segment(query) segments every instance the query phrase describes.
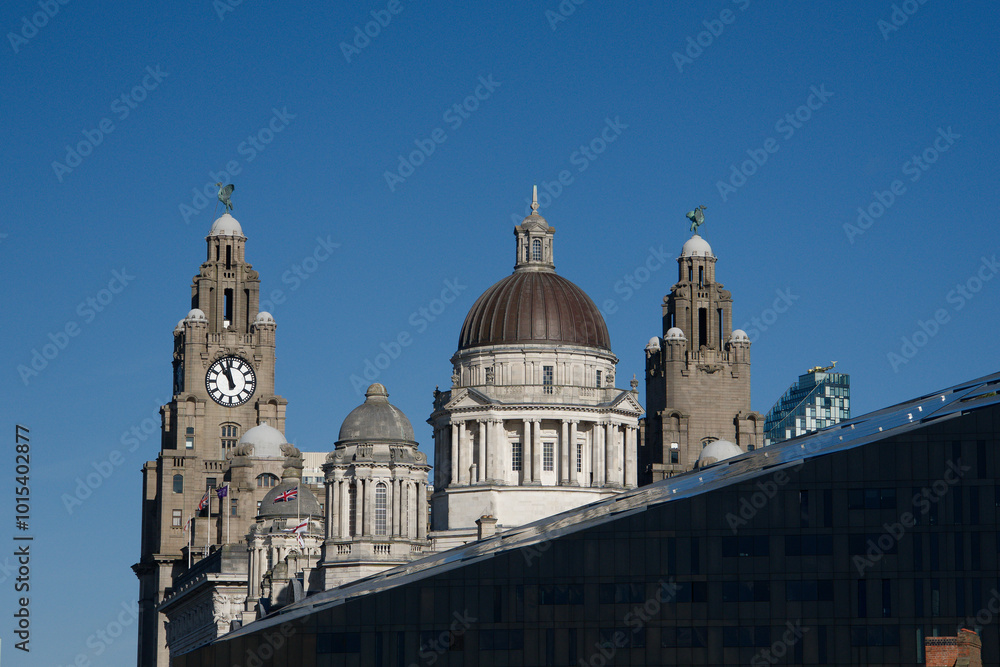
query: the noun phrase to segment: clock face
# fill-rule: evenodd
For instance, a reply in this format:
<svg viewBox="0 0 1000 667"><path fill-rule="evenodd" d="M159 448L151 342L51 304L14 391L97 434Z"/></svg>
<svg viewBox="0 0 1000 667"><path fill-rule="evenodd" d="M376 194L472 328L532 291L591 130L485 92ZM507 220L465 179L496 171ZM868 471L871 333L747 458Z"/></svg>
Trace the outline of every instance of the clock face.
<svg viewBox="0 0 1000 667"><path fill-rule="evenodd" d="M251 398L254 393L256 385L255 373L249 363L243 359L235 356L227 356L216 361L209 369L206 376L206 387L211 398L221 405L228 407L242 405Z"/></svg>

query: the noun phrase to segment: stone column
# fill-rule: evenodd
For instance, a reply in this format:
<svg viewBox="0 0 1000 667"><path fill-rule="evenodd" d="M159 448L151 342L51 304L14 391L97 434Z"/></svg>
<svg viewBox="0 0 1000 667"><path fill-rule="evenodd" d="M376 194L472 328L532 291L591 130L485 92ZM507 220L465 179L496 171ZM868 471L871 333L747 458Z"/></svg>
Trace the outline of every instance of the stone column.
<svg viewBox="0 0 1000 667"><path fill-rule="evenodd" d="M593 485L597 487L603 486L605 482L605 440L606 430L603 422L598 421L594 423L593 431L594 447L594 459L595 463L593 473Z"/></svg>
<svg viewBox="0 0 1000 667"><path fill-rule="evenodd" d="M417 489L416 517L417 539L424 540L427 536L427 516L425 499L426 497L426 484L422 482L416 485Z"/></svg>
<svg viewBox="0 0 1000 667"><path fill-rule="evenodd" d="M577 458L577 442L578 420L571 420L569 423L569 431L570 433L568 442L569 458L569 483L575 486L579 486L579 475L576 464Z"/></svg>
<svg viewBox="0 0 1000 667"><path fill-rule="evenodd" d="M406 481L407 519L407 523L406 538L413 539L415 532L415 504L414 502L416 494L414 488L415 484L411 481Z"/></svg>
<svg viewBox="0 0 1000 667"><path fill-rule="evenodd" d="M346 538L350 537L349 528L349 514L350 510L349 499L349 481L345 480L340 480L337 482L340 499L340 505L342 509L339 519L340 527L340 532L339 534L341 538Z"/></svg>
<svg viewBox="0 0 1000 667"><path fill-rule="evenodd" d="M480 483L484 482L486 478L486 463L488 440L487 434L489 421L485 419L476 420L478 425L477 440L477 454L476 456L477 464L476 468L477 472L477 478L473 481Z"/></svg>
<svg viewBox="0 0 1000 667"><path fill-rule="evenodd" d="M399 498L398 485L399 479L391 479L390 486L391 500L389 506L391 509L390 536L399 536Z"/></svg>
<svg viewBox="0 0 1000 667"><path fill-rule="evenodd" d="M458 462L459 470L458 476L460 485L470 485L471 447L468 438L468 434L465 420L459 423L459 458Z"/></svg>
<svg viewBox="0 0 1000 667"><path fill-rule="evenodd" d="M633 488L637 486L637 429L629 425L627 432L625 458L625 476L624 482L627 488Z"/></svg>
<svg viewBox="0 0 1000 667"><path fill-rule="evenodd" d="M449 479L448 480L449 485L456 485L458 482L457 466L459 458L459 428L457 423L451 423L451 439L450 458L448 462Z"/></svg>
<svg viewBox="0 0 1000 667"><path fill-rule="evenodd" d="M604 471L605 485L610 485L614 484L615 476L614 462L615 458L614 452L615 446L615 424L609 420L605 425L605 449Z"/></svg>
<svg viewBox="0 0 1000 667"><path fill-rule="evenodd" d="M521 439L522 463L522 469L521 478L526 482L530 482L530 469L531 471L530 458L531 422L526 417L523 421L523 434ZM516 478L515 483L520 482Z"/></svg>
<svg viewBox="0 0 1000 667"><path fill-rule="evenodd" d="M493 452L494 468L493 479L502 483L508 478L510 465L507 462L510 448L503 419L499 419L495 421L495 432Z"/></svg>
<svg viewBox="0 0 1000 667"><path fill-rule="evenodd" d="M532 475L531 480L533 484L540 484L540 474L542 466L541 457L541 437L540 418L536 418L532 420L533 424L532 443Z"/></svg>
<svg viewBox="0 0 1000 667"><path fill-rule="evenodd" d="M558 473L558 479L560 484L565 485L569 483L569 463L570 455L568 454L570 441L569 436L569 421L563 420L561 424L561 436L559 444Z"/></svg>
<svg viewBox="0 0 1000 667"><path fill-rule="evenodd" d="M326 539L330 539L335 536L337 532L337 513L338 509L335 504L335 488L334 490L335 481L329 480L326 484L325 490L326 494L326 518L325 535Z"/></svg>
<svg viewBox="0 0 1000 667"><path fill-rule="evenodd" d="M354 487L355 491L355 536L359 536L362 534L364 501L363 490L363 480L359 479L355 479L355 483Z"/></svg>

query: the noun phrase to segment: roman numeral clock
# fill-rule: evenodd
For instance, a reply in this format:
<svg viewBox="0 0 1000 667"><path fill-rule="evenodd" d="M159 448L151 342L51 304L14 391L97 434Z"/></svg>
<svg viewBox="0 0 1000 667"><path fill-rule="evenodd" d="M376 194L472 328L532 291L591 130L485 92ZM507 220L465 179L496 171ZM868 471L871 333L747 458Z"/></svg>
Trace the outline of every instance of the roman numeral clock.
<svg viewBox="0 0 1000 667"><path fill-rule="evenodd" d="M252 366L245 360L237 356L225 356L214 362L209 368L206 375L206 388L211 398L217 403L226 407L232 407L244 404L253 396L256 386L256 377Z"/></svg>

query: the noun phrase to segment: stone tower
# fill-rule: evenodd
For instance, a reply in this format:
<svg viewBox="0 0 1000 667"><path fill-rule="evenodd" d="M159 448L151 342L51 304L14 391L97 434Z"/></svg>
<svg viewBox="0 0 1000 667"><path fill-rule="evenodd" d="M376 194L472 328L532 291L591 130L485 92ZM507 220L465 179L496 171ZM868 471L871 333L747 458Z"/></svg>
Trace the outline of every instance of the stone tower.
<svg viewBox="0 0 1000 667"><path fill-rule="evenodd" d="M157 458L143 465L141 559L132 567L140 581L138 666L166 667L169 659L165 640L164 615L156 610L173 578L232 534L234 541L242 541L255 518L257 502L279 481L282 459L273 459L274 470L261 470L256 479L232 482L223 500L212 490L208 495L212 508L197 509L207 490L230 483L230 461L243 434L263 422L283 433L287 400L274 394L275 322L269 313L258 312L260 279L245 258L245 239L240 224L227 213L215 221L207 238L207 258L192 281L191 310L174 328L172 401L161 408L162 423L161 450Z"/></svg>
<svg viewBox="0 0 1000 667"><path fill-rule="evenodd" d="M705 445L717 440L730 441L746 452L763 444L763 417L750 408L750 342L745 332L732 329L732 295L715 279L716 258L707 242L696 234L684 244L679 261L678 281L664 299L662 307L662 337L653 337L646 347L646 383L647 415L644 421L644 447L640 448L641 483L649 483L693 469Z"/></svg>

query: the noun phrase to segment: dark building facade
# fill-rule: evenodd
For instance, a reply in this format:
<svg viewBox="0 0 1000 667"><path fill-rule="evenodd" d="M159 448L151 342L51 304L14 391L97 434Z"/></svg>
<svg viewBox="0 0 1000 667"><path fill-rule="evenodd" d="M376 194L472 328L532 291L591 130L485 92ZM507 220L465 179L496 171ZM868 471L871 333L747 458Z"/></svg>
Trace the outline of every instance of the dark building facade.
<svg viewBox="0 0 1000 667"><path fill-rule="evenodd" d="M961 625L980 632L983 664L1000 662L1000 620L997 616L1000 497L997 454L1000 423L999 373L866 415L810 435L748 453L391 570L342 588L318 593L195 651L172 659L175 666L300 664L305 665L763 665L778 662L802 665L911 665L922 663L926 637L955 635Z"/></svg>

